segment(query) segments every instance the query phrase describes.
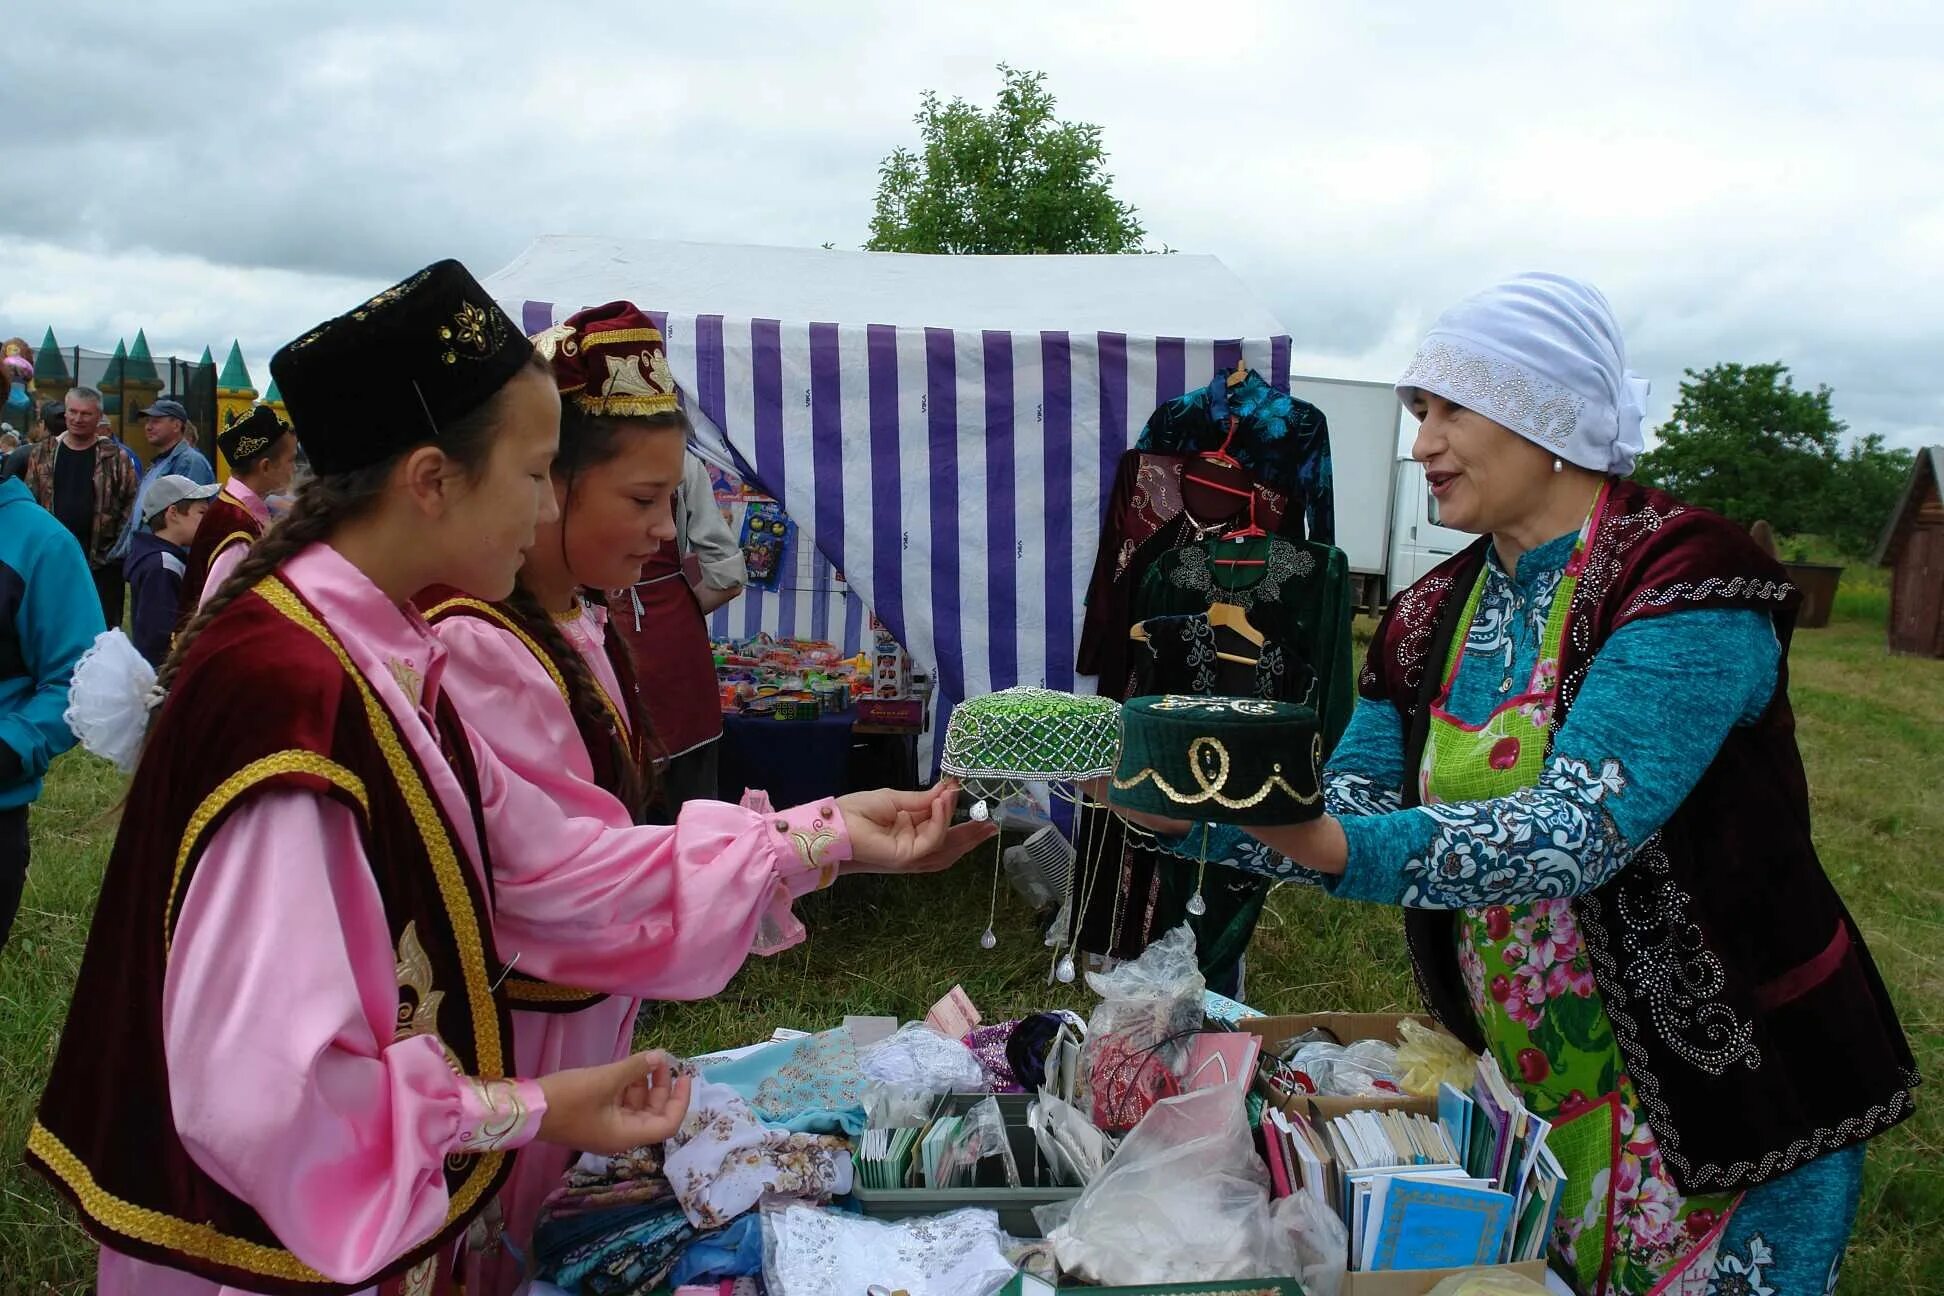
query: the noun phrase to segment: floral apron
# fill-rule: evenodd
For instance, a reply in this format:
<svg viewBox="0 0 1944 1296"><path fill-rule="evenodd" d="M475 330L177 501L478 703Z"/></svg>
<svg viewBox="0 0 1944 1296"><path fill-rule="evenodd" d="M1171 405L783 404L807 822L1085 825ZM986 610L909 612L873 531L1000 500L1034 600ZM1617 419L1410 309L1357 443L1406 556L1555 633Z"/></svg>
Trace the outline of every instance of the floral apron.
<svg viewBox="0 0 1944 1296"><path fill-rule="evenodd" d="M1668 1173L1621 1058L1569 899L1463 910L1457 924L1457 957L1472 1007L1493 1056L1536 1115L1554 1124L1548 1141L1567 1174L1555 1227L1554 1246L1580 1291L1597 1296L1705 1293L1716 1247L1738 1194L1682 1198ZM1443 687L1434 701L1418 779L1424 804L1489 800L1535 786L1544 770L1558 695L1558 667L1569 611L1605 499L1604 492L1588 518L1554 594L1524 690L1514 693L1509 673L1498 706L1481 725L1466 724L1448 710L1469 634L1455 635ZM1481 568L1459 623L1467 632L1474 625L1489 573ZM1510 631L1516 635L1525 618L1514 616Z"/></svg>

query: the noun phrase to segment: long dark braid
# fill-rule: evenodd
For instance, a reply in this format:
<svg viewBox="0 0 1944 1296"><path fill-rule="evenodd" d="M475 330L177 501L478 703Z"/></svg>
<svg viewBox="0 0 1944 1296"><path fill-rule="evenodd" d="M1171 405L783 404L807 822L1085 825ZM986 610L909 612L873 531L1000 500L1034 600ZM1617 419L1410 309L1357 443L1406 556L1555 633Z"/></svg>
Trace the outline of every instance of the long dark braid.
<svg viewBox="0 0 1944 1296"><path fill-rule="evenodd" d="M555 660L567 685L569 707L580 727L610 731L620 784L616 794L637 821L652 800L657 782L653 763L643 755L655 747L644 710L625 697L613 700L636 728L632 736L614 732L600 686L577 649L570 644L552 617L522 580L518 582L505 604L523 629ZM560 446L552 470L566 487L561 509L560 540L564 556L574 482L580 471L604 463L621 452L623 435L628 429L685 431L687 421L678 413L623 419L586 414L570 401L563 404Z"/></svg>
<svg viewBox="0 0 1944 1296"><path fill-rule="evenodd" d="M571 644L551 615L527 587L517 584L505 604L523 630L543 648L560 672L566 686L568 706L582 732L609 732L614 764L620 786L613 790L638 823L654 792L653 766L638 759L629 735L615 731L602 689L580 651ZM626 699L614 699L615 706L627 715ZM647 734L634 734L636 743L646 744Z"/></svg>
<svg viewBox="0 0 1944 1296"><path fill-rule="evenodd" d="M391 465L387 464L353 473L311 479L301 488L288 514L274 523L251 547L239 565L177 635L170 653L157 672L156 687L166 693L200 632L234 601L307 546L325 539L336 529L368 509L384 489ZM161 707L150 714L151 732Z"/></svg>

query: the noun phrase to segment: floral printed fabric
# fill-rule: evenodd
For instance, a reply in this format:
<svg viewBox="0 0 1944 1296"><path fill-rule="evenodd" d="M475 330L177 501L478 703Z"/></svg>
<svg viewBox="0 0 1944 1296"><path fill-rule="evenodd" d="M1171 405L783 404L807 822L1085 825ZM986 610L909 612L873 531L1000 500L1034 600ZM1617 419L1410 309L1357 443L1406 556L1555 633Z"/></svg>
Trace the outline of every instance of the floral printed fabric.
<svg viewBox="0 0 1944 1296"><path fill-rule="evenodd" d="M1734 1195L1682 1198L1662 1161L1657 1142L1620 1067L1619 1053L1569 900L1555 899L1519 906L1467 910L1460 918L1458 960L1469 998L1497 1061L1536 1114L1570 1133L1554 1140L1571 1177L1557 1227L1556 1242L1587 1292L1645 1294L1676 1268L1705 1272Z"/></svg>
<svg viewBox="0 0 1944 1296"><path fill-rule="evenodd" d="M721 1228L753 1208L765 1197L791 1198L819 1202L851 1191L852 1165L848 1142L843 1137L794 1133L763 1126L735 1089L703 1080L694 1085L689 1112L678 1134L666 1144L665 1173L690 1223L700 1230Z"/></svg>
<svg viewBox="0 0 1944 1296"><path fill-rule="evenodd" d="M730 1086L745 1099L762 1122L795 1132L860 1134L867 1124L861 1096L865 1086L852 1036L842 1027L794 1040L775 1043L733 1060L701 1058L694 1061L706 1081Z"/></svg>

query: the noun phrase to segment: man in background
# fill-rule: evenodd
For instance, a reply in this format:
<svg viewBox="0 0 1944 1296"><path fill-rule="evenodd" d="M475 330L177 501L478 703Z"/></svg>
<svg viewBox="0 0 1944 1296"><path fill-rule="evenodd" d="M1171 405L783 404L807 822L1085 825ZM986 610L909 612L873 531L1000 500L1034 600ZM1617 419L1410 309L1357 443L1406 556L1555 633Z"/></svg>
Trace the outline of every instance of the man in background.
<svg viewBox="0 0 1944 1296"><path fill-rule="evenodd" d="M74 744L64 717L73 667L104 627L83 552L67 528L36 504L24 481L0 480L0 947L5 944L20 901L29 860L28 809L40 794L43 776L54 757ZM118 463L120 453L108 447Z"/></svg>
<svg viewBox="0 0 1944 1296"><path fill-rule="evenodd" d="M111 556L133 511L138 487L137 473L119 442L102 434L102 396L96 389L78 385L67 393L64 403L65 431L33 446L28 459L24 481L35 500L61 523L82 547L106 626L121 626L125 589L121 563Z"/></svg>
<svg viewBox="0 0 1944 1296"><path fill-rule="evenodd" d="M135 506L110 556L124 562L134 538L153 510L147 506L146 497L150 484L166 476L184 476L197 485L214 485L216 478L210 463L187 437L189 424L187 409L175 399L164 398L142 411L145 433L155 454L141 480Z"/></svg>

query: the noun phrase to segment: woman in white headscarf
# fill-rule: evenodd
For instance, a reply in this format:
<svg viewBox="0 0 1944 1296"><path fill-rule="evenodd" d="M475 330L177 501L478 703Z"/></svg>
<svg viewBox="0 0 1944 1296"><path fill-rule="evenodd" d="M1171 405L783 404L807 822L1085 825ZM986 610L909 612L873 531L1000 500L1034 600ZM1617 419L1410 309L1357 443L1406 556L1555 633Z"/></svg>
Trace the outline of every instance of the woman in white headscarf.
<svg viewBox="0 0 1944 1296"><path fill-rule="evenodd" d="M1639 1296L1655 1291L1821 1293L1833 1282L1858 1205L1863 1141L1907 1116L1918 1073L1860 934L1822 870L1810 837L1807 790L1787 694L1786 651L1800 595L1735 525L1626 480L1640 450L1645 384L1627 371L1622 337L1606 299L1587 283L1531 273L1464 300L1437 320L1396 389L1420 425L1415 445L1445 523L1482 538L1399 596L1380 624L1361 678L1359 707L1326 772L1326 815L1310 823L1248 830L1200 826L1129 816L1273 876L1317 884L1341 897L1404 907L1413 969L1427 1004L1445 1026L1495 1061L1543 1120L1569 1175L1552 1240L1584 1292Z"/></svg>

